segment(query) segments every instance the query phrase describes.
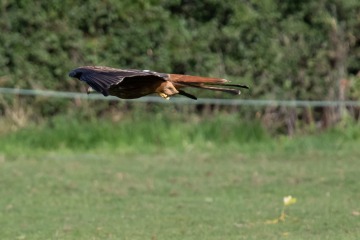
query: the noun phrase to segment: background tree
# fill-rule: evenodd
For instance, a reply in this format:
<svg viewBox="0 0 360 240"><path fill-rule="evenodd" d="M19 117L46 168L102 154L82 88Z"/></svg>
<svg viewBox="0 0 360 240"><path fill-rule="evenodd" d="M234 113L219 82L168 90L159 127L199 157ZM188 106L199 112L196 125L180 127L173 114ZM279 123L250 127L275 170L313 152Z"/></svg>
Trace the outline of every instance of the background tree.
<svg viewBox="0 0 360 240"><path fill-rule="evenodd" d="M199 2L184 0L166 1L162 0L88 1L47 1L7 0L0 3L0 86L26 88L77 91L80 85L67 77L68 71L80 65L105 65L126 68L152 69L157 71L219 76L246 83L252 87L251 98L264 99L341 100L358 99L358 74L360 67L360 2L353 0L328 0L324 1L234 0L225 1L215 0L206 0ZM282 108L269 107L260 112L264 123L280 131L294 132L298 125L320 123L324 126L331 125L338 121L346 110L342 108L308 109ZM40 99L30 102L37 113L45 115L61 112L68 104L59 100L57 104L48 105ZM11 99L3 100L1 105L2 113ZM103 103L100 108L107 104Z"/></svg>

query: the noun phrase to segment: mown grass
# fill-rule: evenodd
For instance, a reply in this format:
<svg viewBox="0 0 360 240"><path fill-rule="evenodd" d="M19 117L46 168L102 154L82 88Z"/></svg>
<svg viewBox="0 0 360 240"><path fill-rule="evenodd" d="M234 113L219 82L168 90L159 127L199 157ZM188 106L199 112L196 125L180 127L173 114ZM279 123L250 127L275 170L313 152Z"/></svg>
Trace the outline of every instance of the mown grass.
<svg viewBox="0 0 360 240"><path fill-rule="evenodd" d="M359 171L360 147L359 128L355 126L341 130L333 130L319 135L271 139L256 123L241 125L235 115L208 120L192 119L192 124L158 118L153 122L131 120L115 124L107 122L69 122L65 118L55 119L42 126L34 126L0 137L0 239L227 239L358 239L360 235L360 194ZM282 198L290 194L299 199L297 203L289 207L287 220L274 225L265 223L279 216L283 205Z"/></svg>

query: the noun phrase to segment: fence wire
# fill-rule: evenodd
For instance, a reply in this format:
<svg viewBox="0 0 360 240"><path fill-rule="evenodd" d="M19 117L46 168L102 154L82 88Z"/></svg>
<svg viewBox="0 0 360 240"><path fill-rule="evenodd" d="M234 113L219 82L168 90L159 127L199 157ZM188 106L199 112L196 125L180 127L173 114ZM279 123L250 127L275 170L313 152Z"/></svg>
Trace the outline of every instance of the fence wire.
<svg viewBox="0 0 360 240"><path fill-rule="evenodd" d="M148 96L137 99L129 100L121 99L111 96L105 97L100 94L91 94L71 92L57 91L46 90L28 89L4 88L0 88L0 94L15 95L39 96L57 98L82 99L112 101L122 101L151 103L174 104L191 104L195 105L204 104L227 105L236 106L276 106L299 107L335 107L339 106L360 107L360 101L333 101L321 100L317 101L303 100L271 100L267 99L263 100L255 99L224 99L202 98L195 100L174 97L169 100L165 100L156 96Z"/></svg>

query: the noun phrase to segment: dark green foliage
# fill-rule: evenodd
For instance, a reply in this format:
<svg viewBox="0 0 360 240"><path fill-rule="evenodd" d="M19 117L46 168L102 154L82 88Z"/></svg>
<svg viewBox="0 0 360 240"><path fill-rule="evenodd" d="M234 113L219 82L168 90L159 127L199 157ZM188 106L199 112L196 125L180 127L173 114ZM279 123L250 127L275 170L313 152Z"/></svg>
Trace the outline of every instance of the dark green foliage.
<svg viewBox="0 0 360 240"><path fill-rule="evenodd" d="M356 83L359 79L356 75L360 69L360 16L360 2L355 0L303 1L280 1L276 0L256 1L252 0L242 1L233 0L227 1L213 0L199 1L177 0L170 1L158 0L147 1L137 0L117 1L113 0L101 1L42 1L8 0L0 4L0 87L10 87L78 91L82 85L67 76L68 71L81 65L104 65L122 68L138 68L159 71L225 77L251 86L251 93L242 96L252 98L321 100L325 99L334 100L359 99ZM63 105L53 106L53 110L35 102L35 111L44 116L62 111ZM341 91L340 82L345 79L347 84L345 90ZM330 110L323 109L321 116L328 118ZM335 116L326 122L335 121L340 113L335 110ZM282 115L280 109L275 109L279 117ZM201 96L209 96L214 93L205 93ZM273 109L264 109L264 113ZM298 114L307 114L305 110Z"/></svg>

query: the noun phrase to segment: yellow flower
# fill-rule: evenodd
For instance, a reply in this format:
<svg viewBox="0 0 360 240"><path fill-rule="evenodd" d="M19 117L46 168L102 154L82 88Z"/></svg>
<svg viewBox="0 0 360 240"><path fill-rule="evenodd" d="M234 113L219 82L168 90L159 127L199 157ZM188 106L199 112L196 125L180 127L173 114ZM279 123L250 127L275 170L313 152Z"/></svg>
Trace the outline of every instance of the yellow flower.
<svg viewBox="0 0 360 240"><path fill-rule="evenodd" d="M298 200L290 195L283 198L284 207L283 205L281 212L281 213L279 217L275 219L266 221L265 224L278 224L280 222L284 222L287 217L287 214L285 213L287 205L288 206L296 203L296 201Z"/></svg>
<svg viewBox="0 0 360 240"><path fill-rule="evenodd" d="M297 199L292 197L291 195L284 197L283 200L285 206L288 206L296 203Z"/></svg>

